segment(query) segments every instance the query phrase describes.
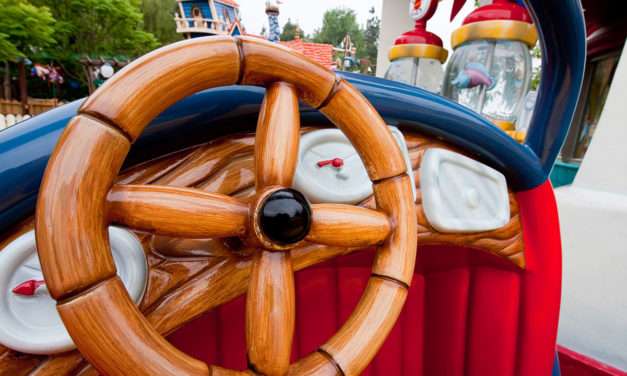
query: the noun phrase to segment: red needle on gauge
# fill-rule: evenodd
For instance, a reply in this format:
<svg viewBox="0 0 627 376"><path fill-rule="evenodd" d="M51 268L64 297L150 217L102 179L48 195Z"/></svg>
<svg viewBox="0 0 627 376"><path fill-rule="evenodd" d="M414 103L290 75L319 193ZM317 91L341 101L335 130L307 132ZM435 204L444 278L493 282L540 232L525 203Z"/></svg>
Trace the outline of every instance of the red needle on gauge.
<svg viewBox="0 0 627 376"><path fill-rule="evenodd" d="M344 164L344 162L342 158L334 158L332 159L324 160L317 162L317 166L319 167L323 167L329 165L333 166L335 168L341 168Z"/></svg>
<svg viewBox="0 0 627 376"><path fill-rule="evenodd" d="M13 288L12 292L17 295L28 296L33 296L39 287L45 284L45 281L41 280L37 280L31 279L33 280L28 280L20 284Z"/></svg>

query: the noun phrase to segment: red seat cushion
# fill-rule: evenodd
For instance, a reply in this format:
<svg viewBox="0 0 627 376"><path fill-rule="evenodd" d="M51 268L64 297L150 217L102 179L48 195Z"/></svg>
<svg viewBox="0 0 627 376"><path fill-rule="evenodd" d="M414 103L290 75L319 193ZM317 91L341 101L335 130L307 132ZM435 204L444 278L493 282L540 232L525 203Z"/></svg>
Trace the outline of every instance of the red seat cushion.
<svg viewBox="0 0 627 376"><path fill-rule="evenodd" d="M556 210L552 189L548 183L533 190L517 194L525 240L527 269L522 270L505 260L478 250L446 246L419 246L417 264L408 299L400 318L377 356L363 375L500 375L550 375L554 355L561 282L561 252ZM360 297L370 273L373 251L362 251L298 272L296 276L297 305L296 332L292 355L301 357L315 350L329 338L347 318ZM169 339L181 349L209 363L237 369L246 368L244 328L244 301L242 297L203 316L172 335Z"/></svg>

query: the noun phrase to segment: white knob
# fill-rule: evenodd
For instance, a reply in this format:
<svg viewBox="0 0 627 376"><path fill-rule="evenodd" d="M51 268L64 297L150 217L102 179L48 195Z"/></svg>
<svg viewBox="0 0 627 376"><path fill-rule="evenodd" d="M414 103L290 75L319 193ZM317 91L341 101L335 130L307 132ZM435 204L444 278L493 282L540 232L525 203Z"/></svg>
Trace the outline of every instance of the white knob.
<svg viewBox="0 0 627 376"><path fill-rule="evenodd" d="M480 203L480 198L479 194L476 189L472 188L467 188L464 193L464 197L466 204L469 208L474 209L478 207Z"/></svg>

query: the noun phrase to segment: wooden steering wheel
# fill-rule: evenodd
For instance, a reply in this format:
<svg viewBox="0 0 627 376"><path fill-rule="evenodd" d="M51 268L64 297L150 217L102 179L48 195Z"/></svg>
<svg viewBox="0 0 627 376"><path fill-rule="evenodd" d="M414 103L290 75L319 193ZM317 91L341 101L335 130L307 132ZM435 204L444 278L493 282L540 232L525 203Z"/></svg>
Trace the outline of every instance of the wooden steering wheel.
<svg viewBox="0 0 627 376"><path fill-rule="evenodd" d="M48 164L40 192L36 215L37 243L44 276L51 295L57 300L59 313L79 350L100 373L111 375L197 375L241 373L203 364L174 348L149 323L133 303L116 274L108 239L107 227L114 223L159 234L190 238L237 237L259 250L255 252L246 305L246 338L250 372L268 375L301 374L359 374L371 361L400 314L414 270L417 236L416 211L406 165L394 138L377 112L356 89L329 71L286 48L257 39L210 37L180 42L155 51L133 62L94 93L67 126ZM258 121L255 144L256 196L249 202L192 189L141 185L112 186L128 151L148 123L169 106L198 90L233 84L265 86L267 90ZM293 267L289 250L305 240L331 246L360 247L379 245L368 285L354 312L340 330L319 350L290 365L295 312ZM300 193L289 189L297 163L300 122L298 99L319 110L343 131L358 151L374 187L377 210L337 204L310 205Z"/></svg>

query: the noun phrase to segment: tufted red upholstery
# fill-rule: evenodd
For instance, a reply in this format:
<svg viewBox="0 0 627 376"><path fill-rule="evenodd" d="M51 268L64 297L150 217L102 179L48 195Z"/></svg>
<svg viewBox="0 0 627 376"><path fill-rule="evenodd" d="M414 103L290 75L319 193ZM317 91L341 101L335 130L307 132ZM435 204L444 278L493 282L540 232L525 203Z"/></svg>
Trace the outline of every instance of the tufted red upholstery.
<svg viewBox="0 0 627 376"><path fill-rule="evenodd" d="M527 270L519 270L507 261L477 250L439 246L419 246L417 265L409 296L401 317L379 353L364 375L482 375L523 375L527 376L550 375L554 353L560 295L561 265L559 230L552 188L547 183L535 189L518 194L526 247ZM373 251L363 251L297 273L297 328L293 355L304 356L326 341L349 315L356 304L369 276ZM244 335L244 299L240 298L198 319L170 337L171 341L187 352L210 363L241 369L246 365Z"/></svg>

